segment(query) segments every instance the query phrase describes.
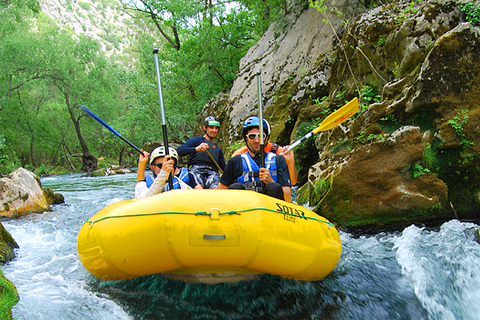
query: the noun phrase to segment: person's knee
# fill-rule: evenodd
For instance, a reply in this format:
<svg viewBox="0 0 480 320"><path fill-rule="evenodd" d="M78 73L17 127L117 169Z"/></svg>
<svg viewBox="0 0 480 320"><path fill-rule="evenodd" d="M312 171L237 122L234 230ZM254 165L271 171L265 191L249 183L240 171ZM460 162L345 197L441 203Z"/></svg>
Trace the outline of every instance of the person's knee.
<svg viewBox="0 0 480 320"><path fill-rule="evenodd" d="M245 190L245 186L243 184L239 183L232 183L228 188L228 189L232 189Z"/></svg>
<svg viewBox="0 0 480 320"><path fill-rule="evenodd" d="M275 182L273 182L266 185L265 188L264 194L274 197L281 200L285 200L283 191L282 187L279 183Z"/></svg>
<svg viewBox="0 0 480 320"><path fill-rule="evenodd" d="M205 180L205 182L206 188L211 189L217 189L220 182L220 177L218 173L214 171L210 171L208 175Z"/></svg>

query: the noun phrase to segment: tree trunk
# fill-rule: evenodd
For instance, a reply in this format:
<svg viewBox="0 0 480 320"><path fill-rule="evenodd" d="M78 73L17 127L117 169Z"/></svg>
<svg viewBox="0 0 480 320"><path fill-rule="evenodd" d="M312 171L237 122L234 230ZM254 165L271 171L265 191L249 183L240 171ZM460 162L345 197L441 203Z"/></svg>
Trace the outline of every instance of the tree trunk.
<svg viewBox="0 0 480 320"><path fill-rule="evenodd" d="M118 161L120 166L123 167L125 166L123 157L127 148L126 146L123 146L120 151L119 159Z"/></svg>
<svg viewBox="0 0 480 320"><path fill-rule="evenodd" d="M34 157L33 155L34 147L34 136L32 132L30 142L29 159L31 164L36 168L38 167Z"/></svg>
<svg viewBox="0 0 480 320"><path fill-rule="evenodd" d="M71 168L75 171L76 169L72 162L71 162L69 154L71 154L66 145L64 141L62 144L62 145L64 152L65 155Z"/></svg>
<svg viewBox="0 0 480 320"><path fill-rule="evenodd" d="M82 158L83 168L88 174L98 169L98 162L96 157L92 154L91 154L81 133L79 122L79 118L76 118L74 113L73 108L70 103L68 93L66 93L65 96L68 111L71 119L74 125L78 140L82 149L82 154L83 152Z"/></svg>

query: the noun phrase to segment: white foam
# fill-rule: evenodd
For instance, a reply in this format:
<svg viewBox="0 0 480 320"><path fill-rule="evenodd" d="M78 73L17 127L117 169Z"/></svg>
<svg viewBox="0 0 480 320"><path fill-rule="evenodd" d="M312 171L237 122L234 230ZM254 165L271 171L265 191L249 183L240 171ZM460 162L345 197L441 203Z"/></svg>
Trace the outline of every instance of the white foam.
<svg viewBox="0 0 480 320"><path fill-rule="evenodd" d="M478 227L472 224L462 223L455 219L442 225L439 231L431 231L413 226L406 228L401 236L395 240L396 259L402 268L402 273L412 281L416 295L432 319L478 319L480 308L478 304L480 297L480 245L476 242L473 234L468 229Z"/></svg>

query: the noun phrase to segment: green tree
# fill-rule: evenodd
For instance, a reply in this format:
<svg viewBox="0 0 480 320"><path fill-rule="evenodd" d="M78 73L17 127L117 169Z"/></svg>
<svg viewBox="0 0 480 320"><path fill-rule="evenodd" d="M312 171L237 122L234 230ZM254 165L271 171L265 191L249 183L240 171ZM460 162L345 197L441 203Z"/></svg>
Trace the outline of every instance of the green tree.
<svg viewBox="0 0 480 320"><path fill-rule="evenodd" d="M39 12L40 8L38 0L0 0L0 41L7 35L15 31L18 25L19 25L24 21L26 17L30 16Z"/></svg>
<svg viewBox="0 0 480 320"><path fill-rule="evenodd" d="M140 0L138 1L130 0L126 2L126 9L137 11L150 19L153 23L161 35L173 49L180 50L181 45L180 34L183 30L188 29L189 25L196 20L191 20L204 10L201 2L194 0L182 0L168 1L162 0L158 1L154 0Z"/></svg>
<svg viewBox="0 0 480 320"><path fill-rule="evenodd" d="M272 22L276 21L281 18L284 17L292 11L294 5L305 3L305 1L293 0L247 0L238 0L255 18L255 30L257 34L261 35L268 30Z"/></svg>
<svg viewBox="0 0 480 320"><path fill-rule="evenodd" d="M0 121L4 120L6 124L0 132L0 164L3 169L2 172L8 171L15 168L11 165L18 160L15 152L12 152L12 139L9 139L8 133L17 129L17 122L5 111L7 99L23 86L37 77L42 77L41 71L33 65L29 53L35 49L36 39L28 38L28 32L30 25L28 18L39 12L39 7L38 1L32 0L7 0L5 1L0 1ZM21 59L22 63L18 64Z"/></svg>
<svg viewBox="0 0 480 320"><path fill-rule="evenodd" d="M161 37L156 37L143 33L139 38L139 47L141 51L140 68L141 72L140 76L147 80L151 85L155 84L155 68L153 63L152 50L155 46L160 48L159 57L165 107L170 137L178 137L183 140L190 135L197 115L206 102L218 93L231 87L236 76L240 60L259 37L255 32L255 17L242 5L228 12L223 3L216 1L207 1L201 2L190 0L168 1L144 1L140 2L130 2L127 10L134 10L153 25ZM158 109L158 99L153 86L150 94L142 93L135 104L139 109L143 103L149 105L150 120L159 121ZM135 91L140 92L138 85Z"/></svg>
<svg viewBox="0 0 480 320"><path fill-rule="evenodd" d="M70 34L61 31L55 38L54 42L50 43L50 61L48 61L48 67L50 71L49 79L64 99L64 104L75 129L76 135L82 151L82 159L84 171L90 172L97 169L97 158L90 151L87 143L83 137L80 122L84 115L80 107L83 104L94 106L98 108L104 108L110 104L108 100L112 98L114 90L112 86L111 75L112 70L104 56L99 55L99 43L87 37L77 36L77 40ZM113 113L114 110L109 110Z"/></svg>
<svg viewBox="0 0 480 320"><path fill-rule="evenodd" d="M0 68L2 72L0 78L4 85L0 86L0 96L2 103L0 107L0 122L4 128L3 159L4 163L15 163L27 167L39 168L49 163L56 165L62 160L64 165L74 170L78 168L71 157L76 155L79 146L84 170L89 171L95 170L97 166L97 158L90 151L89 146L98 147L97 139L100 129L89 121L85 122L87 137L82 132L81 119L85 116L79 106L83 104L109 110L108 115L115 115L122 106L120 96L120 83L112 79L118 68L108 62L99 48L98 43L88 38L59 31L55 24L45 23L40 18L35 28L18 26L14 32L0 41ZM72 131L77 141L72 140Z"/></svg>
<svg viewBox="0 0 480 320"><path fill-rule="evenodd" d="M30 0L0 0L0 127L0 164L30 166L37 169L47 165L70 167L73 171L82 167L88 171L95 169L97 156L117 157L119 163L128 162L132 153L124 144L92 119L85 118L80 106L85 105L131 141L140 146L152 140L161 140L160 115L152 51L154 47L160 48L159 58L169 135L171 139L184 140L190 135L197 115L206 102L220 92L230 88L236 76L240 60L272 22L284 17L299 0L291 2L275 0L253 1L249 0L239 1L228 12L224 2L209 0L202 1L186 0L143 0L129 2L125 9L138 14L136 43L128 50L134 57L120 59L118 66L100 50L99 44L88 38L59 30L52 19L40 12L35 19L30 19L38 10L38 2ZM144 25L157 33L144 32Z"/></svg>

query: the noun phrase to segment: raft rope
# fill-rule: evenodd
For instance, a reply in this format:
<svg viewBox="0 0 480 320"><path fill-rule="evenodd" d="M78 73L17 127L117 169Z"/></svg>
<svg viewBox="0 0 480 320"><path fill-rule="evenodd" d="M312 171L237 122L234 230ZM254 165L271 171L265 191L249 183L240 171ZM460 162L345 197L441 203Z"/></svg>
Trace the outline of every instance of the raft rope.
<svg viewBox="0 0 480 320"><path fill-rule="evenodd" d="M95 223L105 220L115 218L119 218L134 217L145 216L160 215L169 214L192 215L200 215L211 216L213 213L205 212L155 212L151 213L144 213L121 215L113 215L104 217L94 220L87 219L83 224L89 223L91 227ZM331 227L335 225L328 221L327 221L313 217L299 215L280 211L268 208L251 208L247 209L232 211L222 212L218 212L219 216L227 214L230 215L234 214L239 215L246 212L253 211L261 210L273 212L291 216L301 218L312 220L324 223ZM218 210L214 209L212 210Z"/></svg>

